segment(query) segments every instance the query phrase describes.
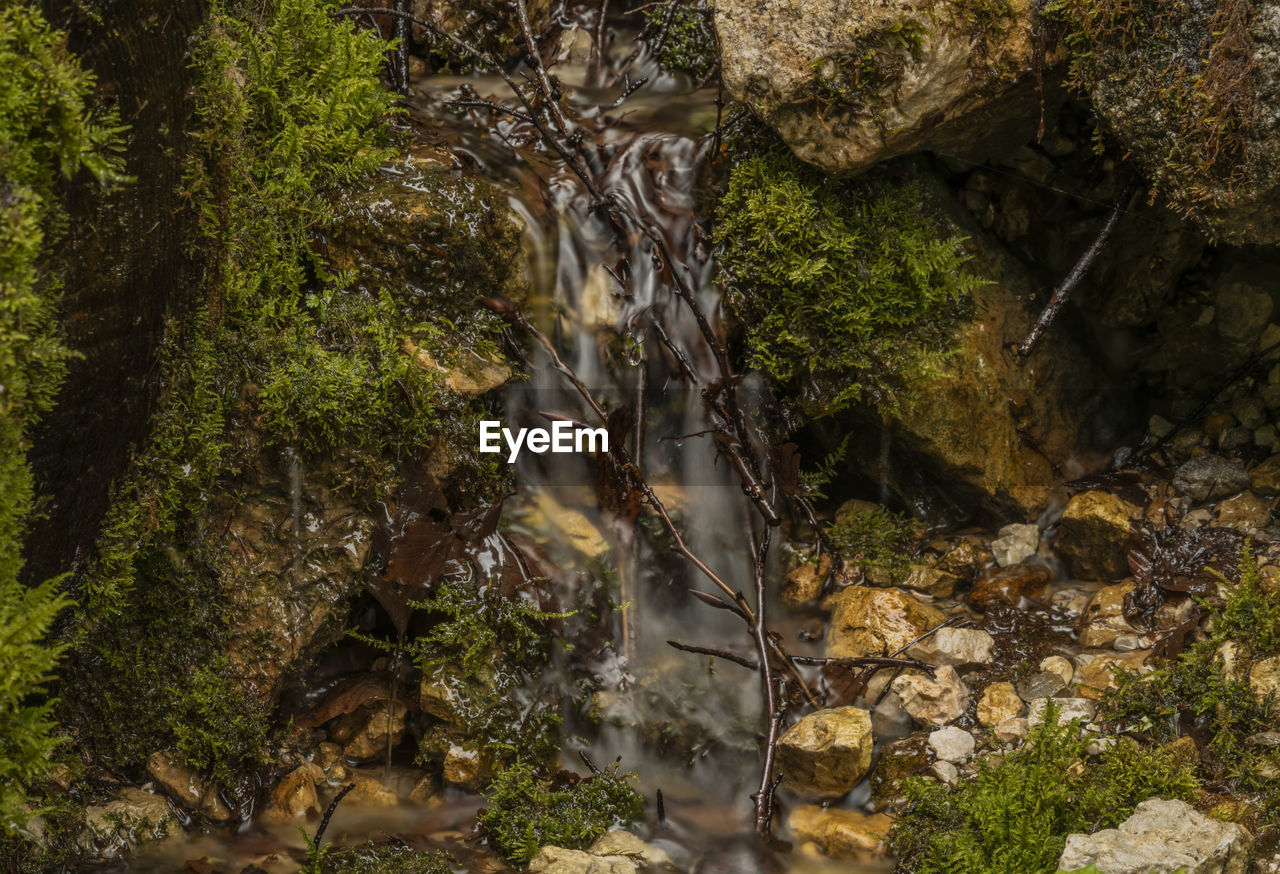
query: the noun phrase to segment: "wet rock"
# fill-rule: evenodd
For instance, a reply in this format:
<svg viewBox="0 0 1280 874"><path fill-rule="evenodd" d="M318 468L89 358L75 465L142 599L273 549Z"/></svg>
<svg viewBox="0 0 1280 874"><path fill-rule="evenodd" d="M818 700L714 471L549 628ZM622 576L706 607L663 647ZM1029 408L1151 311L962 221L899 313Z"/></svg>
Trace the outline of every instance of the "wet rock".
<svg viewBox="0 0 1280 874"><path fill-rule="evenodd" d="M994 568L982 573L975 582L969 596L972 604L980 610L985 611L994 607L1006 606L1015 607L1019 606L1023 597L1038 598L1044 595L1050 579L1050 569L1043 564L1023 564L1007 568Z"/></svg>
<svg viewBox="0 0 1280 874"><path fill-rule="evenodd" d="M1123 612L1124 599L1134 588L1133 579L1121 583L1105 587L1096 592L1085 611L1083 618L1083 625L1079 638L1081 646L1085 648L1097 648L1111 646L1120 635L1136 634L1137 630L1125 619Z"/></svg>
<svg viewBox="0 0 1280 874"><path fill-rule="evenodd" d="M1053 674L1060 678L1064 686L1070 684L1074 675L1074 666L1070 660L1058 655L1054 655L1045 658L1040 663L1039 667L1041 671Z"/></svg>
<svg viewBox="0 0 1280 874"><path fill-rule="evenodd" d="M200 814L214 823L226 823L232 819L232 813L220 797L216 787L184 764L178 755L158 750L147 759L147 771L166 792L186 810Z"/></svg>
<svg viewBox="0 0 1280 874"><path fill-rule="evenodd" d="M1030 700L1054 696L1068 685L1069 681L1064 681L1059 673L1047 671L1038 671L1036 673L1018 680L1016 687L1019 696L1024 700Z"/></svg>
<svg viewBox="0 0 1280 874"><path fill-rule="evenodd" d="M1017 82L1018 72L1032 66L1032 6L1014 2L1011 16L968 13L959 7L913 2L875 4L859 0L836 0L798 5L791 0L733 1L714 4L725 87L734 98L749 105L776 130L800 157L829 171L859 172L886 158L925 148L965 149L1003 124L1021 128L1013 108L992 101ZM1026 141L1020 130L1015 141Z"/></svg>
<svg viewBox="0 0 1280 874"><path fill-rule="evenodd" d="M977 706L976 715L980 724L994 726L1009 718L1021 715L1025 705L1012 683L1005 681L990 684L985 690Z"/></svg>
<svg viewBox="0 0 1280 874"><path fill-rule="evenodd" d="M130 849L181 834L182 830L177 817L164 797L133 787L127 787L108 803L88 807L85 812L86 831L80 843L86 850L104 859L116 858Z"/></svg>
<svg viewBox="0 0 1280 874"><path fill-rule="evenodd" d="M1069 503L1060 521L1054 548L1064 559L1072 575L1079 579L1094 580L1113 580L1123 577L1128 571L1127 557L1131 520L1140 516L1140 509L1107 492L1091 491L1075 495Z"/></svg>
<svg viewBox="0 0 1280 874"><path fill-rule="evenodd" d="M907 574L900 584L904 588L914 590L933 597L948 597L954 593L958 581L957 577L937 567L919 564L914 564L909 567Z"/></svg>
<svg viewBox="0 0 1280 874"><path fill-rule="evenodd" d="M932 665L949 665L958 667L990 664L994 660L995 642L990 634L983 630L949 627L938 630L924 640L914 645L905 654Z"/></svg>
<svg viewBox="0 0 1280 874"><path fill-rule="evenodd" d="M540 849L530 862L527 870L532 874L636 874L640 867L634 859L623 855L600 856L584 851L567 849L551 846L545 846Z"/></svg>
<svg viewBox="0 0 1280 874"><path fill-rule="evenodd" d="M787 819L787 826L796 841L812 841L824 855L839 859L852 859L862 857L869 853L886 853L884 840L893 824L893 818L883 813L867 814L856 811L831 808L825 809L816 805L799 805L793 809Z"/></svg>
<svg viewBox="0 0 1280 874"><path fill-rule="evenodd" d="M824 555L822 559L816 563L809 561L805 562L788 573L783 583L779 596L781 602L784 606L794 609L798 609L810 606L816 603L820 597L831 566L830 558Z"/></svg>
<svg viewBox="0 0 1280 874"><path fill-rule="evenodd" d="M932 731L928 738L928 744L937 759L957 764L961 764L966 761L972 756L976 746L974 738L970 733L954 726L949 726Z"/></svg>
<svg viewBox="0 0 1280 874"><path fill-rule="evenodd" d="M299 767L285 776L272 791L266 807L262 815L265 822L276 824L285 824L305 819L312 814L319 815L320 807L315 782L309 768Z"/></svg>
<svg viewBox="0 0 1280 874"><path fill-rule="evenodd" d="M671 857L665 850L647 843L631 832L621 829L614 829L599 838L589 849L590 853L597 856L621 856L633 859L643 866L654 867L667 867L673 864Z"/></svg>
<svg viewBox="0 0 1280 874"><path fill-rule="evenodd" d="M1015 744L1026 736L1028 729L1028 720L1023 717L1006 717L994 726L993 735L1003 744Z"/></svg>
<svg viewBox="0 0 1280 874"><path fill-rule="evenodd" d="M831 657L857 657L895 652L945 620L944 614L900 589L885 588L849 587L829 600L833 606L830 628L827 638L827 655Z"/></svg>
<svg viewBox="0 0 1280 874"><path fill-rule="evenodd" d="M344 803L354 806L375 807L394 807L400 802L397 793L384 782L381 767L373 772L367 770L353 769L350 774L349 779L355 786L348 794Z"/></svg>
<svg viewBox="0 0 1280 874"><path fill-rule="evenodd" d="M1115 829L1105 829L1090 835L1069 835L1057 867L1064 871L1077 871L1092 865L1102 874L1246 874L1251 837L1241 826L1206 817L1184 801L1151 799L1140 803L1132 815Z"/></svg>
<svg viewBox="0 0 1280 874"><path fill-rule="evenodd" d="M480 781L485 775L485 770L480 756L478 752L455 745L450 746L445 755L443 769L444 778L450 784L467 788L479 788Z"/></svg>
<svg viewBox="0 0 1280 874"><path fill-rule="evenodd" d="M1206 454L1187 461L1178 468L1172 482L1175 489L1198 502L1223 498L1248 487L1250 478L1239 462L1229 460L1217 455Z"/></svg>
<svg viewBox="0 0 1280 874"><path fill-rule="evenodd" d="M1253 468L1249 473L1249 479L1252 489L1263 494L1271 495L1280 494L1280 453L1270 457Z"/></svg>
<svg viewBox="0 0 1280 874"><path fill-rule="evenodd" d="M944 553L936 563L935 568L965 581L971 580L993 557L990 552L969 540L963 540Z"/></svg>
<svg viewBox="0 0 1280 874"><path fill-rule="evenodd" d="M1079 696L1099 700L1103 698L1107 692L1118 688L1117 670L1141 671L1150 670L1143 665L1151 650L1141 650L1119 655L1101 655L1091 658L1082 665L1076 691Z"/></svg>
<svg viewBox="0 0 1280 874"><path fill-rule="evenodd" d="M893 681L891 688L898 697L904 710L918 723L925 726L942 726L958 718L968 708L971 698L971 692L951 666L943 666L937 670L934 678L915 673L905 674Z"/></svg>
<svg viewBox="0 0 1280 874"><path fill-rule="evenodd" d="M926 736L919 734L913 734L885 744L881 747L876 765L871 777L872 794L877 803L895 805L902 799L902 785L907 780L925 773L930 765L931 755L928 749Z"/></svg>
<svg viewBox="0 0 1280 874"><path fill-rule="evenodd" d="M343 782L349 776L349 769L342 753L341 745L330 742L322 742L316 749L315 762L323 771L328 781L335 782Z"/></svg>
<svg viewBox="0 0 1280 874"><path fill-rule="evenodd" d="M1219 503L1215 510L1217 525L1236 530L1251 536L1272 524L1273 519L1269 505L1251 491L1243 491Z"/></svg>
<svg viewBox="0 0 1280 874"><path fill-rule="evenodd" d="M944 760L940 760L933 763L931 770L938 780L949 786L954 786L958 785L960 775L959 770L955 764Z"/></svg>
<svg viewBox="0 0 1280 874"><path fill-rule="evenodd" d="M786 784L802 792L835 797L842 796L860 782L870 769L873 741L870 712L856 707L841 707L821 710L809 714L785 731L779 739L777 749L777 767L779 775Z"/></svg>
<svg viewBox="0 0 1280 874"><path fill-rule="evenodd" d="M564 553L566 547L578 556L590 560L602 559L612 549L600 528L585 514L579 510L563 505L546 489L537 491L530 513L521 520L528 528L543 535L539 540L556 552Z"/></svg>
<svg viewBox="0 0 1280 874"><path fill-rule="evenodd" d="M1051 701L1058 709L1058 724L1064 724L1076 719L1087 721L1092 720L1096 712L1096 702L1087 698L1050 698L1046 697L1032 700L1028 702L1027 723L1029 727L1035 727L1044 723L1049 706Z"/></svg>
<svg viewBox="0 0 1280 874"><path fill-rule="evenodd" d="M1019 564L1026 559L1036 554L1039 541L1039 528L1034 524L1012 524L999 529L998 538L991 543L991 551L999 567L1007 567Z"/></svg>
<svg viewBox="0 0 1280 874"><path fill-rule="evenodd" d="M404 733L408 709L404 702L385 700L374 703L361 711L361 721L343 747L343 753L347 758L359 761L365 761L385 755L389 746L393 748L399 743Z"/></svg>

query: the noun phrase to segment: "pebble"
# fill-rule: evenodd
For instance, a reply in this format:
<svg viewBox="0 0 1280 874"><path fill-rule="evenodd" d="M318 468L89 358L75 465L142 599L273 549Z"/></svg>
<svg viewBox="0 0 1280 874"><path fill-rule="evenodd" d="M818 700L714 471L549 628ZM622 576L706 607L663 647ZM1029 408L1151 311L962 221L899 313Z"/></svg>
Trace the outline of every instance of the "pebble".
<svg viewBox="0 0 1280 874"><path fill-rule="evenodd" d="M928 742L930 748L938 760L959 764L965 762L973 755L976 745L973 735L966 731L954 726L949 726L934 731L929 735Z"/></svg>
<svg viewBox="0 0 1280 874"><path fill-rule="evenodd" d="M935 762L932 766L932 771L937 778L942 782L950 786L954 786L958 784L959 780L959 770L956 765L949 761L942 760Z"/></svg>
<svg viewBox="0 0 1280 874"><path fill-rule="evenodd" d="M1011 524L999 529L998 538L991 543L991 550L999 567L1008 567L1019 564L1026 559L1036 554L1039 541L1039 528L1034 524Z"/></svg>

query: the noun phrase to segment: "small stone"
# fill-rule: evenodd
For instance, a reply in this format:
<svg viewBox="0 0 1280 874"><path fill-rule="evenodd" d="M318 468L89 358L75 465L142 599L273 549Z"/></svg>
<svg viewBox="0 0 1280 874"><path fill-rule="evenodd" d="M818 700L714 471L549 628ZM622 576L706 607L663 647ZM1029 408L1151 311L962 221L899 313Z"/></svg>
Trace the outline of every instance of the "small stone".
<svg viewBox="0 0 1280 874"><path fill-rule="evenodd" d="M1274 452L1278 445L1280 445L1280 432L1278 432L1276 426L1272 424L1267 424L1254 430L1253 441L1256 445L1269 451Z"/></svg>
<svg viewBox="0 0 1280 874"><path fill-rule="evenodd" d="M1216 524L1221 527L1230 528L1247 535L1253 535L1272 524L1272 514L1268 504L1251 491L1243 491L1219 503L1216 509Z"/></svg>
<svg viewBox="0 0 1280 874"><path fill-rule="evenodd" d="M1117 671L1121 669L1144 672L1151 670L1143 664L1151 653L1150 649L1130 652L1122 656L1102 655L1091 659L1081 667L1077 694L1082 697L1100 700L1110 691L1118 688Z"/></svg>
<svg viewBox="0 0 1280 874"><path fill-rule="evenodd" d="M346 780L350 772L342 753L342 749L338 744L330 742L323 742L317 747L316 756L316 762L323 770L328 781L335 782L342 782Z"/></svg>
<svg viewBox="0 0 1280 874"><path fill-rule="evenodd" d="M854 707L839 707L821 710L808 714L782 734L777 743L777 770L784 783L800 791L830 797L838 797L847 793L865 777L871 766L873 739L870 712Z"/></svg>
<svg viewBox="0 0 1280 874"><path fill-rule="evenodd" d="M588 849L591 854L597 856L622 856L630 858L650 867L663 867L673 865L671 857L665 850L647 843L633 833L623 829L612 829L602 836Z"/></svg>
<svg viewBox="0 0 1280 874"><path fill-rule="evenodd" d="M1280 494L1280 454L1272 456L1259 464L1250 471L1249 475L1250 485L1254 491L1270 495Z"/></svg>
<svg viewBox="0 0 1280 874"><path fill-rule="evenodd" d="M1270 383L1261 388L1259 394L1264 404L1268 410L1273 412L1280 411L1280 384Z"/></svg>
<svg viewBox="0 0 1280 874"><path fill-rule="evenodd" d="M954 786L958 784L960 775L958 767L954 763L943 760L932 763L931 770L938 779L945 784L950 786Z"/></svg>
<svg viewBox="0 0 1280 874"><path fill-rule="evenodd" d="M398 805L399 800L395 791L387 786L380 777L370 772L356 769L350 773L349 780L354 784L354 788L349 792L344 803L354 806L377 807L389 807ZM381 769L376 773L381 774Z"/></svg>
<svg viewBox="0 0 1280 874"><path fill-rule="evenodd" d="M995 640L988 632L982 630L947 627L938 630L909 649L905 655L935 666L950 665L957 667L990 664L994 659Z"/></svg>
<svg viewBox="0 0 1280 874"><path fill-rule="evenodd" d="M779 597L784 606L793 609L801 609L815 604L820 598L825 581L830 572L831 562L830 558L824 555L818 563L808 561L795 568L785 578Z"/></svg>
<svg viewBox="0 0 1280 874"><path fill-rule="evenodd" d="M1204 422L1204 431L1207 437L1216 445L1221 443L1223 435L1237 424L1233 415L1229 412L1222 411L1209 415Z"/></svg>
<svg viewBox="0 0 1280 874"><path fill-rule="evenodd" d="M1254 394L1246 394L1237 399L1232 407L1232 411L1241 427L1252 430L1262 426L1265 422L1267 417L1264 402Z"/></svg>
<svg viewBox="0 0 1280 874"><path fill-rule="evenodd" d="M856 811L833 808L823 808L816 805L797 805L787 818L787 825L796 841L812 841L825 856L838 859L852 859L862 857L869 853L884 854L887 850L884 840L893 824L893 818L883 813L867 814Z"/></svg>
<svg viewBox="0 0 1280 874"><path fill-rule="evenodd" d="M963 540L942 555L936 563L936 567L940 570L955 576L966 581L971 581L980 569L994 558L987 550L968 540Z"/></svg>
<svg viewBox="0 0 1280 874"><path fill-rule="evenodd" d="M905 674L893 681L891 689L898 696L904 710L920 725L940 727L960 717L970 705L971 692L951 666L943 666L936 671L935 677L915 673Z"/></svg>
<svg viewBox="0 0 1280 874"><path fill-rule="evenodd" d="M1010 524L999 530L997 539L992 542L991 549L997 564L1001 567L1008 567L1019 564L1026 559L1036 554L1039 541L1039 528L1034 524Z"/></svg>
<svg viewBox="0 0 1280 874"><path fill-rule="evenodd" d="M973 735L962 729L952 726L948 726L934 731L929 735L928 744L937 759L958 764L965 762L973 755L976 745Z"/></svg>
<svg viewBox="0 0 1280 874"><path fill-rule="evenodd" d="M900 586L934 597L948 597L954 593L958 581L957 577L934 566L914 564L909 567L906 577L901 582Z"/></svg>
<svg viewBox="0 0 1280 874"><path fill-rule="evenodd" d="M1262 701L1270 698L1274 704L1280 705L1280 655L1255 662L1250 668L1248 676L1248 684L1255 697Z"/></svg>
<svg viewBox="0 0 1280 874"><path fill-rule="evenodd" d="M1008 744L1016 743L1026 736L1028 729L1028 720L1023 717L1007 717L998 723L994 728L994 734L1001 743Z"/></svg>
<svg viewBox="0 0 1280 874"><path fill-rule="evenodd" d="M133 787L127 787L106 804L90 806L85 811L85 823L88 831L85 849L96 854L113 857L133 847L149 842L158 841L181 834L182 830L177 817L164 797Z"/></svg>
<svg viewBox="0 0 1280 874"><path fill-rule="evenodd" d="M1224 434L1222 439L1219 444L1220 451L1230 452L1246 446L1252 441L1252 430L1243 426L1230 429Z"/></svg>
<svg viewBox="0 0 1280 874"><path fill-rule="evenodd" d="M1173 423L1159 415L1154 415L1149 419L1148 431L1154 438L1161 439L1168 435L1173 429Z"/></svg>
<svg viewBox="0 0 1280 874"><path fill-rule="evenodd" d="M1036 673L1020 679L1016 685L1017 692L1022 699L1029 700L1054 696L1068 685L1070 681L1064 681L1058 673L1049 671L1040 671Z"/></svg>
<svg viewBox="0 0 1280 874"><path fill-rule="evenodd" d="M1022 597L1035 598L1043 596L1050 578L1050 569L1042 564L1022 564L1007 568L992 568L979 575L970 593L970 600L977 609L984 611L1001 606L1019 607Z"/></svg>
<svg viewBox="0 0 1280 874"><path fill-rule="evenodd" d="M895 652L945 620L944 614L900 589L855 586L844 590L827 601L834 606L827 639L827 656L832 657L860 657Z"/></svg>
<svg viewBox="0 0 1280 874"><path fill-rule="evenodd" d="M529 863L527 871L531 874L636 874L640 867L636 861L626 856L598 856L584 851L568 849L552 846L543 846Z"/></svg>
<svg viewBox="0 0 1280 874"><path fill-rule="evenodd" d="M1164 874L1169 871L1184 874L1245 874L1252 840L1248 832L1237 824L1223 822L1204 815L1185 802L1178 800L1150 799L1139 804L1133 814L1115 829L1103 829L1091 835L1075 834L1068 836L1057 867L1063 871L1077 871L1090 867L1106 874Z"/></svg>
<svg viewBox="0 0 1280 874"><path fill-rule="evenodd" d="M480 781L484 774L479 753L454 744L450 746L445 755L443 767L443 774L446 781L452 785L468 788L478 788Z"/></svg>
<svg viewBox="0 0 1280 874"><path fill-rule="evenodd" d="M439 802L438 794L440 790L438 780L431 775L424 775L413 787L408 794L407 800L414 805L423 806Z"/></svg>
<svg viewBox="0 0 1280 874"><path fill-rule="evenodd" d="M1248 486L1250 479L1242 465L1217 455L1206 454L1190 460L1179 467L1172 482L1175 489L1198 502L1226 497Z"/></svg>
<svg viewBox="0 0 1280 874"><path fill-rule="evenodd" d="M1071 661L1060 655L1048 656L1041 661L1039 666L1040 670L1056 674L1062 679L1064 686L1070 683L1074 675L1074 666Z"/></svg>
<svg viewBox="0 0 1280 874"><path fill-rule="evenodd" d="M1039 698L1029 701L1027 721L1028 727L1035 727L1043 724L1050 701L1054 702L1058 708L1058 724L1064 724L1076 719L1092 720L1096 712L1096 702L1086 698Z"/></svg>
<svg viewBox="0 0 1280 874"><path fill-rule="evenodd" d="M1098 648L1111 646L1121 634L1136 634L1137 630L1125 619L1123 609L1125 596L1134 590L1134 580L1128 580L1121 583L1105 587L1096 592L1085 611L1083 619L1084 625L1080 633L1080 645L1085 648Z"/></svg>
<svg viewBox="0 0 1280 874"><path fill-rule="evenodd" d="M381 700L365 708L366 718L356 729L343 748L344 756L358 761L369 760L385 755L388 745L394 747L401 741L405 728L405 720L408 710L407 705L401 701Z"/></svg>
<svg viewBox="0 0 1280 874"><path fill-rule="evenodd" d="M227 823L233 818L232 812L220 798L217 788L184 764L178 756L164 751L157 751L147 759L147 771L185 810L201 814L214 823Z"/></svg>
<svg viewBox="0 0 1280 874"><path fill-rule="evenodd" d="M1112 643L1112 648L1118 652L1130 652L1140 650L1146 648L1151 643L1146 636L1135 633L1119 634Z"/></svg>
<svg viewBox="0 0 1280 874"><path fill-rule="evenodd" d="M264 821L274 824L285 824L304 819L313 813L319 815L320 809L315 783L309 769L300 767L283 777L272 791L265 809L262 814Z"/></svg>
<svg viewBox="0 0 1280 874"><path fill-rule="evenodd" d="M1063 558L1071 574L1078 579L1093 580L1113 580L1123 577L1128 571L1127 559L1131 521L1141 514L1138 508L1114 495L1101 491L1090 491L1075 495L1068 504L1060 521L1054 547Z"/></svg>
<svg viewBox="0 0 1280 874"><path fill-rule="evenodd" d="M1012 683L1005 681L989 684L984 691L978 705L976 713L979 723L988 726L995 726L1007 718L1020 716L1025 705Z"/></svg>

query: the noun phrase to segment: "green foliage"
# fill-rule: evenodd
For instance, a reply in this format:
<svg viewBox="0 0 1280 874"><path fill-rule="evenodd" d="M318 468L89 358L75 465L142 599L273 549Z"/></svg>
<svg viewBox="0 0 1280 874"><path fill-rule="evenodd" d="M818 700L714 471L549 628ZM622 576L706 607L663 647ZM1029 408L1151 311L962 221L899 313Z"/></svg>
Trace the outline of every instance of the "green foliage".
<svg viewBox="0 0 1280 874"><path fill-rule="evenodd" d="M47 771L57 744L46 687L64 649L45 640L57 615L71 603L58 592L58 580L27 589L18 581L23 564L21 546L33 500L32 479L26 460L26 440L37 419L51 407L71 353L62 343L56 326L57 280L41 271L39 262L56 240L64 220L54 200L53 189L59 176L69 178L85 168L105 184L124 180L117 151L121 129L112 115L96 111L91 104L96 81L67 53L64 35L50 28L35 5L17 1L0 8L0 61L6 73L0 80L0 834L15 835L37 811L28 800L29 786Z"/></svg>
<svg viewBox="0 0 1280 874"><path fill-rule="evenodd" d="M478 588L470 582L443 581L425 601L414 603L432 623L428 632L409 641L407 649L427 683L439 689L438 699L447 703L449 723L459 728L463 744L482 753L489 768L521 758L532 763L548 761L558 748L560 716L554 699L516 693L531 684L549 659L555 635L554 622L567 618L569 614L543 612L525 593L503 594L495 583ZM424 757L432 753L424 746Z"/></svg>
<svg viewBox="0 0 1280 874"><path fill-rule="evenodd" d="M993 763L983 762L977 775L954 790L935 782L913 779L903 785L911 806L893 825L890 842L901 870L922 874L1048 874L1055 871L1068 834L1113 827L1131 814L1138 803L1153 797L1191 799L1197 795L1200 787L1191 763L1169 749L1143 749L1129 740L1118 742L1093 761L1085 749L1093 738L1081 731L1079 720L1059 725L1057 710L1051 707L1043 724L1032 731L1023 746Z"/></svg>
<svg viewBox="0 0 1280 874"><path fill-rule="evenodd" d="M867 573L878 572L891 577L898 575L905 567L911 555L913 543L921 537L922 529L918 522L879 505L863 511L841 513L829 527L827 533L832 546L842 559L848 564L860 567Z"/></svg>
<svg viewBox="0 0 1280 874"><path fill-rule="evenodd" d="M174 721L174 731L179 749L190 766L208 774L217 782L228 784L236 777L240 767L261 755L267 736L267 719L261 708L252 702L234 681L228 679L231 667L223 660L215 667L207 666L197 669L190 679L191 686L180 703L182 711Z"/></svg>
<svg viewBox="0 0 1280 874"><path fill-rule="evenodd" d="M914 18L905 18L891 26L859 38L850 50L816 60L811 87L815 106L820 117L825 118L832 108L861 110L876 113L887 98L885 92L901 79L907 65L919 59L924 38L930 28Z"/></svg>
<svg viewBox="0 0 1280 874"><path fill-rule="evenodd" d="M709 8L703 0L698 0L692 6L678 5L674 7L671 23L667 30L665 39L657 56L660 65L664 70L686 74L695 84L702 82L711 72L717 60L714 52L715 38L708 20ZM644 11L648 26L655 35L661 31L667 12L666 3Z"/></svg>
<svg viewBox="0 0 1280 874"><path fill-rule="evenodd" d="M628 781L634 775L619 775L615 764L595 775L579 780L563 774L556 780L539 778L534 768L525 762L516 762L496 776L485 797L488 807L479 814L479 821L491 845L510 863L524 867L542 846L549 845L572 849L586 848L614 825L627 825L640 820L644 812L644 800Z"/></svg>
<svg viewBox="0 0 1280 874"><path fill-rule="evenodd" d="M984 283L963 269L962 238L948 235L942 223L929 216L918 187L884 179L832 180L777 146L739 160L730 171L727 189L717 204L715 235L727 313L743 332L750 363L799 396L810 414L832 413L860 401L891 411L909 396L912 382L935 371L948 352L951 330L970 294Z"/></svg>
<svg viewBox="0 0 1280 874"><path fill-rule="evenodd" d="M399 843L375 844L371 842L364 845L329 852L309 874L451 874L458 862L450 855L442 851L421 852Z"/></svg>
<svg viewBox="0 0 1280 874"><path fill-rule="evenodd" d="M1128 134L1140 136L1149 165L1144 168L1154 184L1184 216L1193 217L1209 209L1231 206L1236 188L1258 171L1251 160L1250 145L1258 115L1253 48L1252 5L1244 0L1215 0L1211 3L1190 5L1174 0L1050 0L1043 11L1047 20L1057 23L1071 52L1069 79L1079 88L1096 93L1106 91L1114 99L1139 99L1150 104L1155 125L1133 127Z"/></svg>

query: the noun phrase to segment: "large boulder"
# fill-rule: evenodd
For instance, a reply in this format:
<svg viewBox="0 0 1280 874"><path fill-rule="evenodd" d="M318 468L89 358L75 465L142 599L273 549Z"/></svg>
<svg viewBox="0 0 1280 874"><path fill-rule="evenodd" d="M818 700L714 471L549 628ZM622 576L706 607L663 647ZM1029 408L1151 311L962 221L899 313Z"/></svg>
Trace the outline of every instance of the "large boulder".
<svg viewBox="0 0 1280 874"><path fill-rule="evenodd" d="M1019 131L1010 141L1020 143L1033 136L1038 117L1032 88L1023 89L1021 102L1010 91L1034 65L1033 4L1027 0L1001 0L984 4L940 3L935 0L894 0L877 3L858 0L724 0L713 4L725 88L769 123L801 158L829 172L860 171L885 158L927 148L980 152L982 140L998 138L1007 122Z"/></svg>
<svg viewBox="0 0 1280 874"><path fill-rule="evenodd" d="M1058 864L1059 870L1075 872L1092 865L1100 874L1243 874L1247 869L1251 837L1241 826L1208 818L1183 801L1152 799L1139 804L1133 815L1114 829L1105 829L1090 835L1080 834L1070 835Z"/></svg>

